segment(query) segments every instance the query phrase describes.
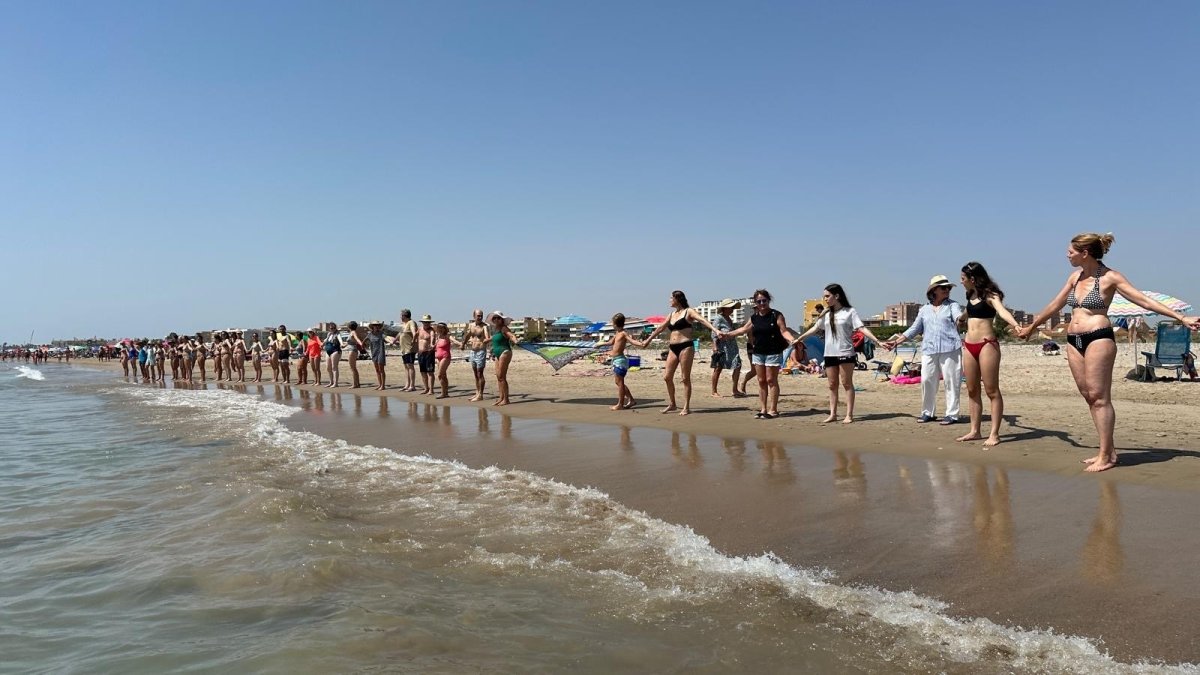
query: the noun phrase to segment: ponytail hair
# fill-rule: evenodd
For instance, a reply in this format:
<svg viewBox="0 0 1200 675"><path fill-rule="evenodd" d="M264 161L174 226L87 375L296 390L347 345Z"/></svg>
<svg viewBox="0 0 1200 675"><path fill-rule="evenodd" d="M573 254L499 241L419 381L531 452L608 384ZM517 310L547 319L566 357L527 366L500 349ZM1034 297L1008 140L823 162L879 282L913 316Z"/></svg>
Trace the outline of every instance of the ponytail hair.
<svg viewBox="0 0 1200 675"><path fill-rule="evenodd" d="M1110 232L1105 234L1093 233L1082 233L1075 236L1071 241L1072 246L1076 251L1086 252L1093 258L1100 261L1108 251L1115 240L1114 235Z"/></svg>
<svg viewBox="0 0 1200 675"><path fill-rule="evenodd" d="M826 286L824 290L828 292L837 299L838 308L851 308L852 306L848 299L844 290L839 284L834 283ZM836 336L836 326L833 322L833 316L830 316L828 323L830 329L831 335ZM824 311L821 316L832 315L834 311L832 307L827 307Z"/></svg>

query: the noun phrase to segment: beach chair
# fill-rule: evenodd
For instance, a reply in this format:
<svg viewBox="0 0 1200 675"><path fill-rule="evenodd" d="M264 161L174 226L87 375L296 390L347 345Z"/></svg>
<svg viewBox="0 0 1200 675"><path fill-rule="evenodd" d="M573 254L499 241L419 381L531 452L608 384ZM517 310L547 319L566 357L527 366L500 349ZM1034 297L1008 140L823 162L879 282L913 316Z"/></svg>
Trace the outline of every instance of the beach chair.
<svg viewBox="0 0 1200 675"><path fill-rule="evenodd" d="M1186 356L1191 348L1191 331L1187 326L1174 322L1160 322L1156 330L1157 338L1154 352L1141 352L1146 359L1146 366L1143 371L1143 381L1155 381L1155 368L1175 369L1177 381L1182 379L1182 374L1185 367Z"/></svg>
<svg viewBox="0 0 1200 675"><path fill-rule="evenodd" d="M892 360L876 360L871 362L875 365L874 377L877 381L881 376L885 379L896 376L909 376L919 369L919 346L906 345L897 347L892 353Z"/></svg>

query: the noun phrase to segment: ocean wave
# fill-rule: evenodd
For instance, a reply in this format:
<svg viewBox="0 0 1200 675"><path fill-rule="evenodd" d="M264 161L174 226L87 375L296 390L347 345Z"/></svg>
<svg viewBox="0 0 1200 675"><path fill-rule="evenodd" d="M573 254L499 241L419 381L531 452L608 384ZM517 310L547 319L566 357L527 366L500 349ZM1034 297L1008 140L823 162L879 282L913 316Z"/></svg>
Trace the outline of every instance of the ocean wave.
<svg viewBox="0 0 1200 675"><path fill-rule="evenodd" d="M16 379L28 379L36 381L44 381L45 377L43 373L37 369L26 366L16 366L15 369L17 372Z"/></svg>
<svg viewBox="0 0 1200 675"><path fill-rule="evenodd" d="M684 525L671 524L625 506L597 489L568 485L527 472L488 467L476 470L460 463L373 446L363 446L288 429L282 422L300 409L225 390L164 390L123 387L118 390L159 408L194 408L222 420L221 428L243 433L248 441L266 445L319 481L353 480L361 490L400 483L421 487L406 493L407 507L420 510L423 518L457 532L469 527L474 544L457 564L491 568L502 574L574 575L628 598L639 597L644 609L664 600L698 605L746 595L773 597L810 605L835 629L862 633L901 644L907 653L927 653L931 662L945 661L970 667L1052 673L1200 673L1194 664L1120 663L1087 638L1001 625L984 618L954 618L944 602L909 592L890 591L867 586L839 584L833 572L793 566L770 553L744 557L724 555L708 539Z"/></svg>

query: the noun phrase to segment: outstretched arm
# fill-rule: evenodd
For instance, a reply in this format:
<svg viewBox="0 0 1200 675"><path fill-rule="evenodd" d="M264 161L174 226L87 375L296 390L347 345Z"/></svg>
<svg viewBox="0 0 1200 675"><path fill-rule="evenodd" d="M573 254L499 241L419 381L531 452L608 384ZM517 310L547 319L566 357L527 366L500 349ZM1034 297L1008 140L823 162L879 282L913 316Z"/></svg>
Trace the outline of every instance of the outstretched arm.
<svg viewBox="0 0 1200 675"><path fill-rule="evenodd" d="M995 296L989 296L988 301L992 306L1000 317L1015 331L1018 331L1022 328L999 298Z"/></svg>
<svg viewBox="0 0 1200 675"><path fill-rule="evenodd" d="M1200 317L1188 317L1171 309L1162 303L1147 296L1133 286L1123 274L1110 270L1110 273L1114 275L1115 287L1124 297L1134 304L1153 312L1170 317L1184 324L1193 329L1200 327Z"/></svg>
<svg viewBox="0 0 1200 675"><path fill-rule="evenodd" d="M1044 322L1052 316L1060 311L1065 305L1069 294L1075 282L1075 274L1072 274L1054 299L1034 317L1032 323L1018 331L1018 336L1022 339L1026 339Z"/></svg>

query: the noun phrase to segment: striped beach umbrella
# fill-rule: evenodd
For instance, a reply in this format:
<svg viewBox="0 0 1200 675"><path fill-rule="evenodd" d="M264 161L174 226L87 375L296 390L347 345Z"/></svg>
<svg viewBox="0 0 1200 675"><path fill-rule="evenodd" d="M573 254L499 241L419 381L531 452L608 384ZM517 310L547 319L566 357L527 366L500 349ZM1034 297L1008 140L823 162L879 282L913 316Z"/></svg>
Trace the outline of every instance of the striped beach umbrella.
<svg viewBox="0 0 1200 675"><path fill-rule="evenodd" d="M1108 316L1120 318L1121 317L1150 316L1157 313L1145 309L1131 302L1120 294L1116 293L1108 311ZM1192 305L1167 294L1150 291L1141 291L1145 296L1158 302L1177 312L1183 313L1191 310Z"/></svg>
<svg viewBox="0 0 1200 675"><path fill-rule="evenodd" d="M1118 319L1134 317L1143 317L1155 315L1156 312L1143 308L1131 302L1119 293L1116 293L1107 313L1109 317ZM1181 313L1189 311L1193 306L1173 296L1152 291L1140 291L1147 297L1157 301L1172 310ZM1137 332L1133 331L1133 357L1135 371L1138 363Z"/></svg>

